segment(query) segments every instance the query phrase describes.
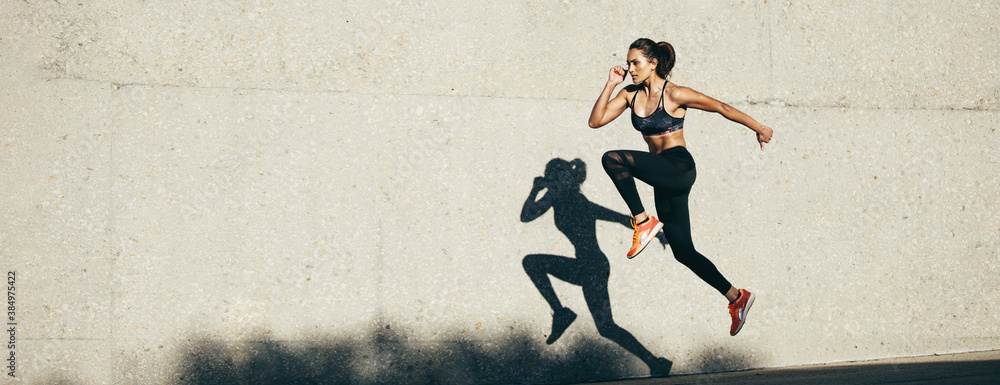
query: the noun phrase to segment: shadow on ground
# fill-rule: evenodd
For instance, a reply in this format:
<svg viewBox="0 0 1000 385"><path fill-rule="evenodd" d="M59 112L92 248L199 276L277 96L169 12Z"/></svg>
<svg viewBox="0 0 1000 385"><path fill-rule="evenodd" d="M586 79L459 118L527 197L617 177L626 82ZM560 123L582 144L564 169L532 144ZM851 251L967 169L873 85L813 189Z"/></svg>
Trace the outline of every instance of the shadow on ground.
<svg viewBox="0 0 1000 385"><path fill-rule="evenodd" d="M733 384L750 385L815 384L819 385L848 384L906 384L921 385L940 384L983 385L1000 383L1000 361L996 352L964 353L954 357L942 357L930 356L911 358L891 358L868 362L825 364L780 368L773 368L721 373L678 376L668 378L649 380L615 381L607 384L627 385Z"/></svg>
<svg viewBox="0 0 1000 385"><path fill-rule="evenodd" d="M721 372L735 370L741 370L751 368L758 367L759 363L747 352L740 352L718 347L706 347L695 356L694 362L697 363L697 367L693 369L692 373L708 373Z"/></svg>
<svg viewBox="0 0 1000 385"><path fill-rule="evenodd" d="M471 384L570 383L644 376L639 361L601 339L578 339L557 350L543 345L538 336L530 337L526 331L513 332L497 340L479 341L455 337L429 342L412 340L396 327L382 323L372 329L368 336L356 338L335 338L307 341L277 341L266 338L237 342L204 339L191 341L180 357L175 379L177 384L190 385L243 384L419 384L458 383Z"/></svg>

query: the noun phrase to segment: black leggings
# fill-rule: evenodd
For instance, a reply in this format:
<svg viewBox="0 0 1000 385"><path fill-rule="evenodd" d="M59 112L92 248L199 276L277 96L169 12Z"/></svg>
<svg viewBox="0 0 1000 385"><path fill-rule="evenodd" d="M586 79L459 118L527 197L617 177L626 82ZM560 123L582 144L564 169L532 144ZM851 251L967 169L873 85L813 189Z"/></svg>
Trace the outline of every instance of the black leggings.
<svg viewBox="0 0 1000 385"><path fill-rule="evenodd" d="M659 220L664 224L663 229L675 258L690 269L703 280L724 295L728 292L732 285L725 279L712 262L695 250L691 235L688 202L688 195L696 177L695 162L685 147L677 145L658 154L646 152L623 150L607 151L602 158L602 164L634 216L645 212L634 182L635 177L654 187L655 206Z"/></svg>

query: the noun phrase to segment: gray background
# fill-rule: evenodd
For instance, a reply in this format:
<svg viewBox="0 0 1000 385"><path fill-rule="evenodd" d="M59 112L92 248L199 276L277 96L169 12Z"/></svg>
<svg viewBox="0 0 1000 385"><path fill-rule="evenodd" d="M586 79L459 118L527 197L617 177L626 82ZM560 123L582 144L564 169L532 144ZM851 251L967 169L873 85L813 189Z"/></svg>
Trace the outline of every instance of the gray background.
<svg viewBox="0 0 1000 385"><path fill-rule="evenodd" d="M590 201L624 214L628 210L599 165L604 150L646 147L625 118L593 131L585 121L611 66L622 64L628 46L637 36L670 41L679 55L672 80L731 104L775 129L773 144L759 152L752 132L715 114L690 111L684 133L700 171L691 199L694 244L735 284L759 295L748 324L738 337L729 337L725 300L655 243L636 260L625 260L632 232L615 223L599 222L598 238L611 263L610 294L616 321L654 353L674 361L674 374L1000 348L998 207L1000 126L1000 4L989 1L657 1L390 1L371 4L352 1L5 1L0 7L0 269L17 272L17 379L4 376L3 383L162 384L350 382L567 382L648 375L641 361L598 335L577 285L554 281L562 301L581 315L557 344L546 346L552 314L520 266L526 253L574 254L549 213L528 224L518 218L533 181L553 158L584 160L589 171L581 191ZM639 189L650 206L651 188Z"/></svg>

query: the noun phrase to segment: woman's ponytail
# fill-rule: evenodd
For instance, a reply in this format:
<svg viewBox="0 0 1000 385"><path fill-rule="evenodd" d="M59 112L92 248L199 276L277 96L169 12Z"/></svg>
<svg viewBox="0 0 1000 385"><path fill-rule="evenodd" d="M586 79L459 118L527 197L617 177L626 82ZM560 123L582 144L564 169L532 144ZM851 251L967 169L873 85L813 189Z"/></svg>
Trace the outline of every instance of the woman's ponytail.
<svg viewBox="0 0 1000 385"><path fill-rule="evenodd" d="M675 64L676 60L675 52L671 44L664 41L657 44L658 47L661 52L660 58L658 59L657 74L667 80Z"/></svg>
<svg viewBox="0 0 1000 385"><path fill-rule="evenodd" d="M657 64L656 71L658 76L667 79L674 66L676 59L674 50L671 44L665 42L655 43L652 39L641 38L633 42L629 49L639 49L648 60L656 60Z"/></svg>

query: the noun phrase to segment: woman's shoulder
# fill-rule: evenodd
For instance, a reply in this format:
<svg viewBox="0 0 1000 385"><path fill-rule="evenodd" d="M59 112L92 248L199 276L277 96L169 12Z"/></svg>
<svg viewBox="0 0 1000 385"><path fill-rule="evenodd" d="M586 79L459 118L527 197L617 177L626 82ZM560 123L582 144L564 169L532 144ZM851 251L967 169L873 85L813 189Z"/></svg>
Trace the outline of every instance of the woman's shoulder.
<svg viewBox="0 0 1000 385"><path fill-rule="evenodd" d="M667 82L666 91L670 94L674 94L678 92L685 92L686 90L690 90L690 88L688 87L682 86L677 84L673 82Z"/></svg>
<svg viewBox="0 0 1000 385"><path fill-rule="evenodd" d="M678 85L672 82L669 82L666 90L666 94L669 98L674 99L683 99L691 94L694 90L688 87L684 86Z"/></svg>
<svg viewBox="0 0 1000 385"><path fill-rule="evenodd" d="M626 100L626 104L631 108L631 102L637 92L637 91L641 89L641 85L637 84L630 84L622 88L621 93L625 95Z"/></svg>

